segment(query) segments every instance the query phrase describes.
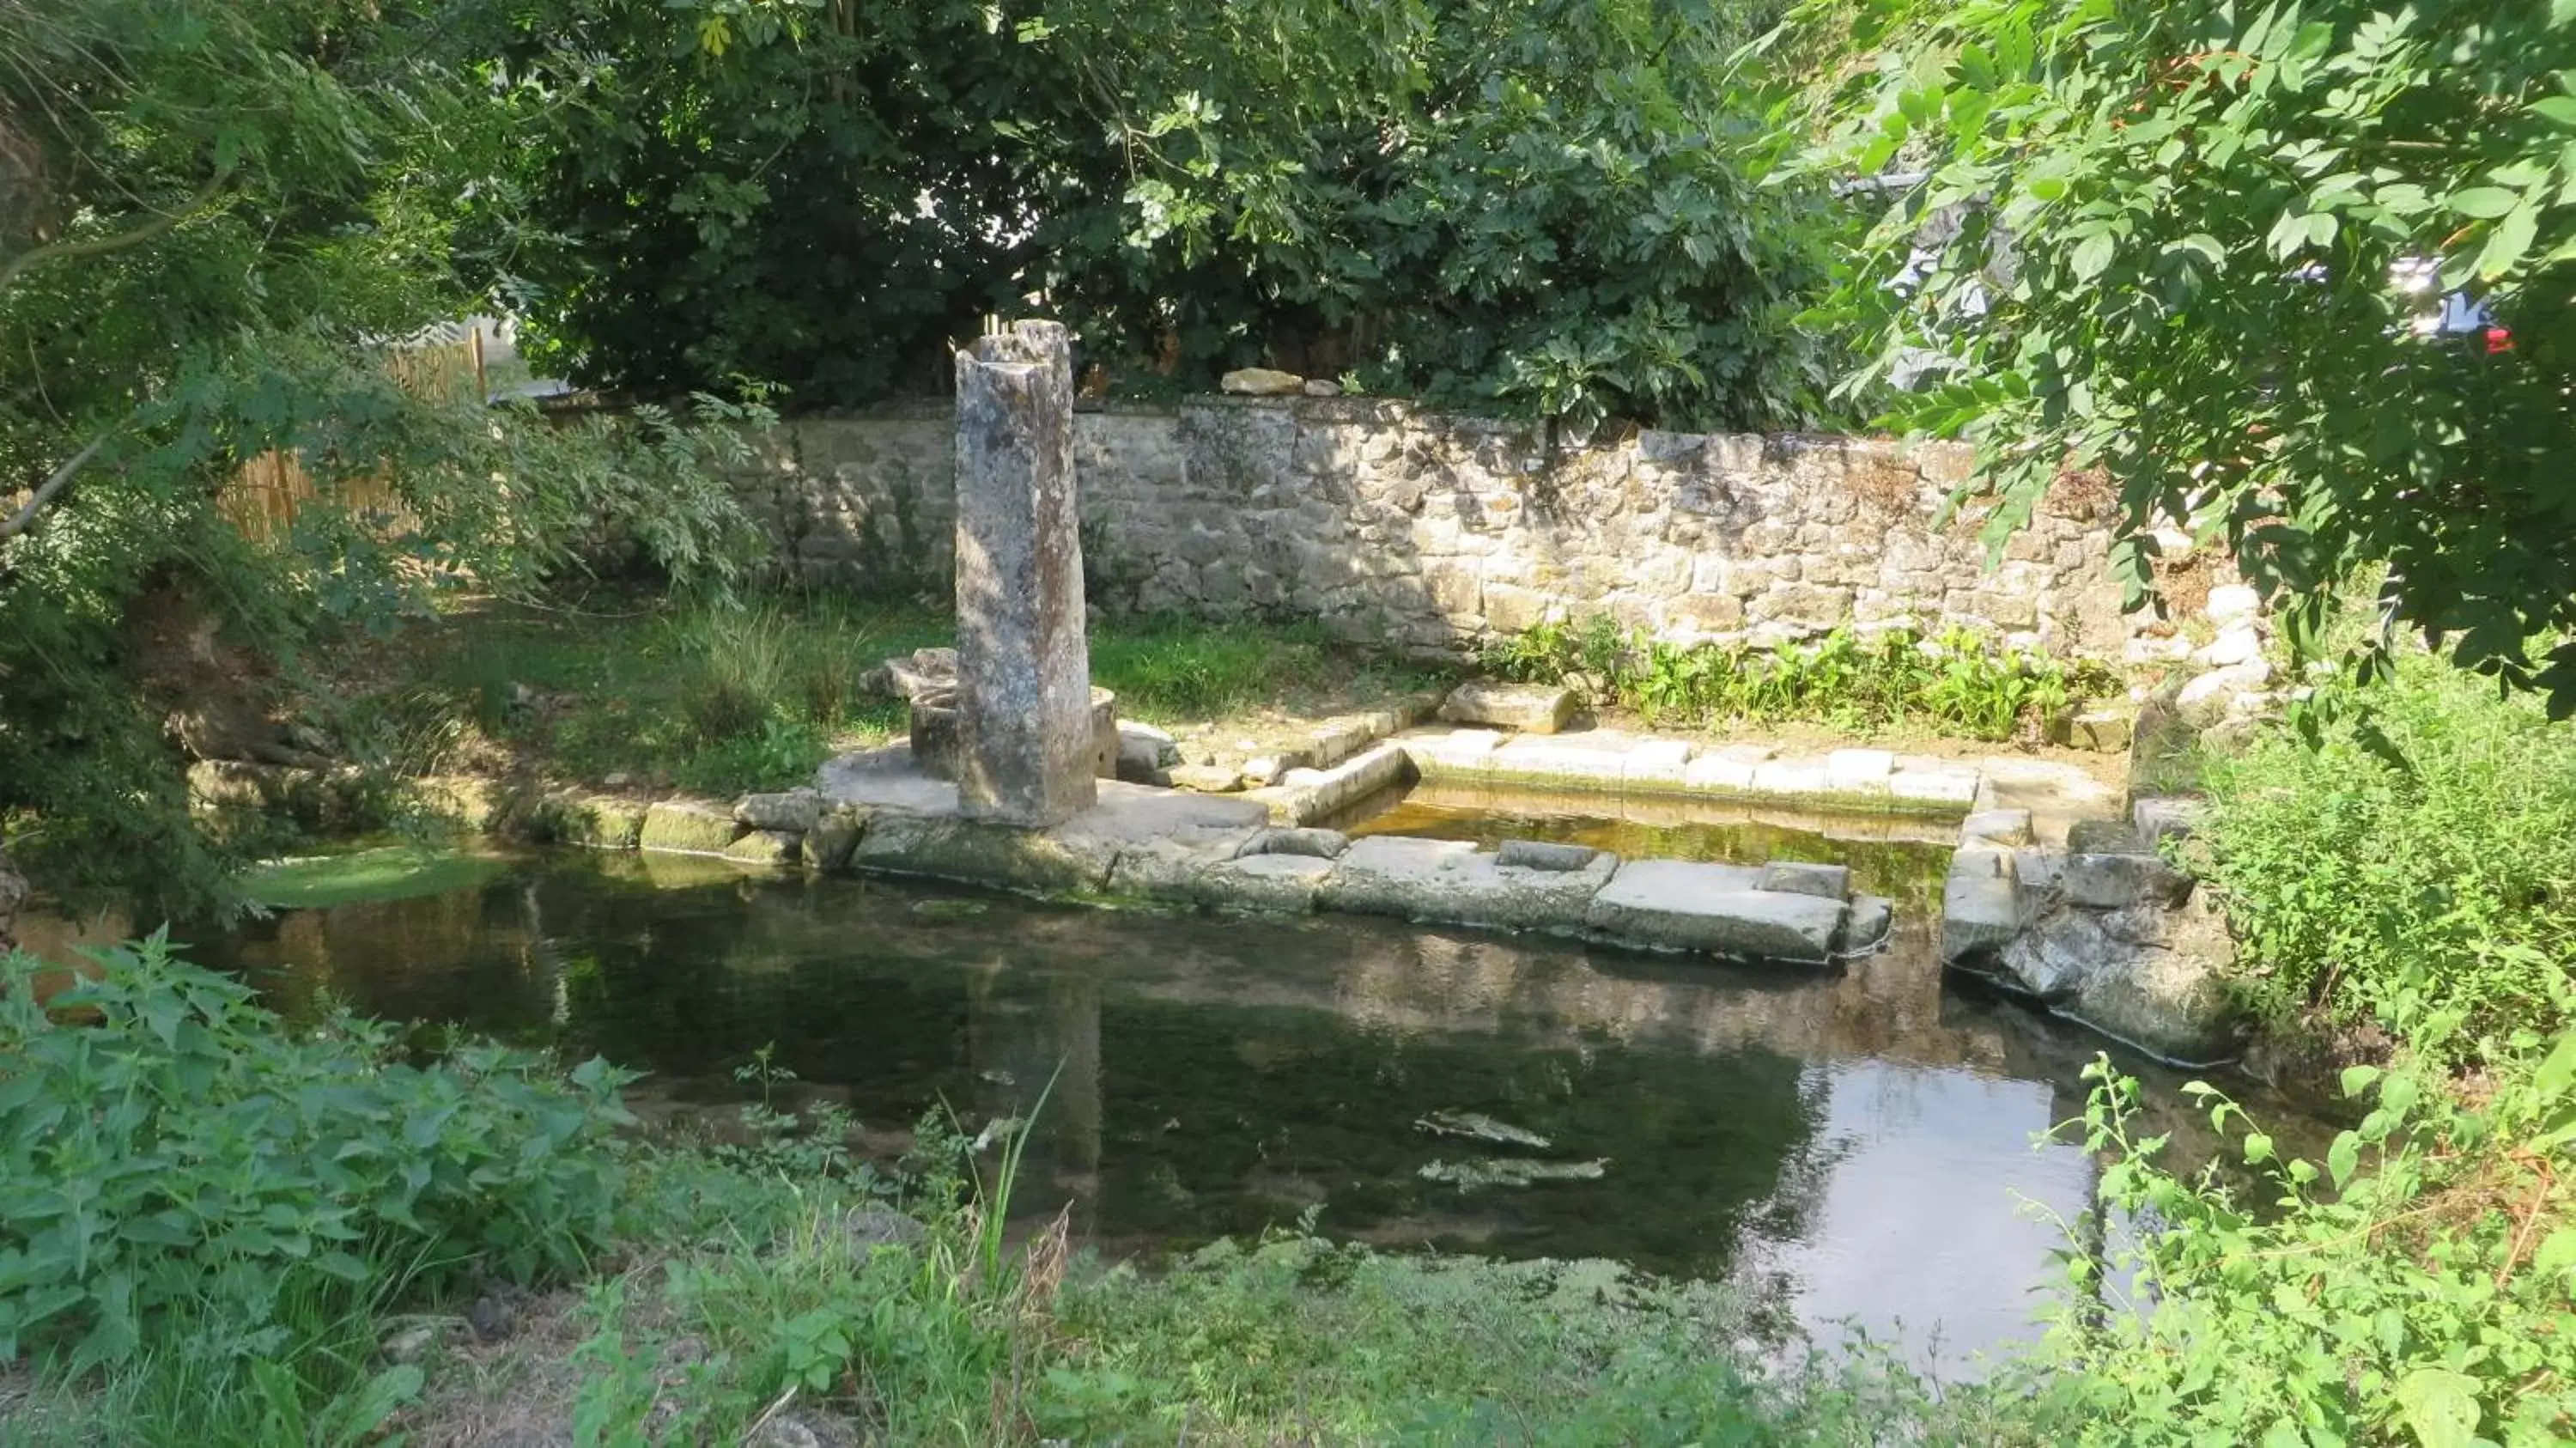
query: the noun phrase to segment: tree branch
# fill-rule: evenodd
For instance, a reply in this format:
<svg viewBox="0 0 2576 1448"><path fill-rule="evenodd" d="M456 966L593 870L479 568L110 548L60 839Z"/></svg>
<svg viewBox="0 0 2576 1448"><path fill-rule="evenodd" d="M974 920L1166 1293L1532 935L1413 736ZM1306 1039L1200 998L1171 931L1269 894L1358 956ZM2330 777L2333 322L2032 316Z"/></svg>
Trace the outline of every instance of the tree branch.
<svg viewBox="0 0 2576 1448"><path fill-rule="evenodd" d="M21 274L41 262L110 253L145 242L171 229L208 206L219 193L230 172L220 168L182 207L160 214L131 229L111 235L35 246L0 266L0 293L5 293Z"/></svg>
<svg viewBox="0 0 2576 1448"><path fill-rule="evenodd" d="M0 522L0 541L12 538L32 528L41 509L71 482L75 474L105 446L112 434L101 433L54 471L36 490L28 502L4 522Z"/></svg>

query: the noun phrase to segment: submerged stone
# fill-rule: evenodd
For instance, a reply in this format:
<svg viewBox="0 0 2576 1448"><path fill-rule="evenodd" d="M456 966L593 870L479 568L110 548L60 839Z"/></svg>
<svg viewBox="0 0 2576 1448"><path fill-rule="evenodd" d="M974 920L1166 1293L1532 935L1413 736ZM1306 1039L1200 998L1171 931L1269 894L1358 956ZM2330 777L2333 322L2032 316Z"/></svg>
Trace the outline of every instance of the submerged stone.
<svg viewBox="0 0 2576 1448"><path fill-rule="evenodd" d="M1416 1173L1421 1179L1454 1187L1464 1192L1493 1187L1524 1187L1549 1182L1594 1181L1604 1178L1609 1161L1608 1157L1574 1162L1552 1162L1513 1158L1452 1162L1437 1160L1426 1164Z"/></svg>
<svg viewBox="0 0 2576 1448"><path fill-rule="evenodd" d="M1598 858L1600 851L1588 846L1525 840L1505 840L1497 851L1497 863L1503 866L1550 871L1577 871L1588 867Z"/></svg>
<svg viewBox="0 0 2576 1448"><path fill-rule="evenodd" d="M1431 1134L1467 1138L1544 1150L1552 1144L1549 1139L1537 1133L1503 1122L1482 1113L1453 1110L1437 1110L1415 1120L1414 1128Z"/></svg>

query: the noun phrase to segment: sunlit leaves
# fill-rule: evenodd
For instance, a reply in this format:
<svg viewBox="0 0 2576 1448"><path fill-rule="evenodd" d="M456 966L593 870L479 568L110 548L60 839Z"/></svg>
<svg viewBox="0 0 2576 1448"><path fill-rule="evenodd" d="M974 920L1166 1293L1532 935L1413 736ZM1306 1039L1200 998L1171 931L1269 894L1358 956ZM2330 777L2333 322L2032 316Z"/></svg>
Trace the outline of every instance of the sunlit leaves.
<svg viewBox="0 0 2576 1448"><path fill-rule="evenodd" d="M1992 0L1961 6L1893 3L1864 7L1896 52L1872 69L1846 64L1842 134L1821 160L1837 174L1920 165L1930 176L1891 208L1844 297L1843 315L1877 330L1883 356L1952 376L2019 376L1976 411L1933 393L1895 398L1890 421L1981 441L1981 486L2009 499L2043 488L2065 458L2098 458L2119 486L2131 529L2173 527L2230 541L2252 582L2278 597L2330 589L2367 564L2394 564L2399 617L2513 686L2549 689L2558 708L2576 711L2576 667L2535 663L2528 639L2576 624L2576 500L2551 460L2576 452L2576 319L2563 304L2576 251L2576 98L2568 93L2576 41L2528 7L2390 8L2367 3L2126 5L2059 0ZM1927 222L1964 204L1993 218L1992 230ZM2477 330L2477 303L2511 336ZM1912 281L1896 296L1886 283L1902 266Z"/></svg>

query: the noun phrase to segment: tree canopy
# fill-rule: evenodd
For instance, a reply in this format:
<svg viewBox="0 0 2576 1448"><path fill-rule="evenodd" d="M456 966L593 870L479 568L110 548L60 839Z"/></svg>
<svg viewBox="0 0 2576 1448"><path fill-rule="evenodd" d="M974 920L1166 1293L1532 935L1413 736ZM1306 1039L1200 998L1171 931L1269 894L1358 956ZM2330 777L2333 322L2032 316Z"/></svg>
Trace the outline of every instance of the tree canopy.
<svg viewBox="0 0 2576 1448"><path fill-rule="evenodd" d="M1615 417L1680 426L1794 426L1812 417L1824 380L1818 348L1788 322L1822 282L1817 196L1773 180L1785 140L1743 103L1729 57L1747 17L1729 0L1403 0L1372 6L1257 0L1225 5L1056 0L1031 5L558 0L482 7L478 43L519 119L479 220L494 279L551 334L560 366L587 381L651 394L752 374L783 384L796 407L833 407L943 388L946 348L985 312L1039 307L1068 319L1112 386L1206 388L1224 368L1264 361L1385 391L1586 425Z"/></svg>
<svg viewBox="0 0 2576 1448"><path fill-rule="evenodd" d="M1823 161L1838 172L1924 171L1884 212L1845 303L1878 342L1878 364L1848 381L1856 389L1938 356L1938 383L1895 398L1899 424L1980 442L1998 530L2018 526L2061 470L2100 468L2118 484L2128 526L2116 557L2143 592L2162 526L2223 539L2296 630L2310 635L2340 584L2385 564L2384 610L2511 686L2544 688L2558 714L2576 709L2576 483L2571 367L2576 367L2576 6L2535 4L2076 0L1969 0L1969 4L1820 4L1807 21L1857 36L1848 118ZM2503 332L2459 337L2428 325L2455 288L2483 303ZM1952 239L1925 245L1946 215Z"/></svg>

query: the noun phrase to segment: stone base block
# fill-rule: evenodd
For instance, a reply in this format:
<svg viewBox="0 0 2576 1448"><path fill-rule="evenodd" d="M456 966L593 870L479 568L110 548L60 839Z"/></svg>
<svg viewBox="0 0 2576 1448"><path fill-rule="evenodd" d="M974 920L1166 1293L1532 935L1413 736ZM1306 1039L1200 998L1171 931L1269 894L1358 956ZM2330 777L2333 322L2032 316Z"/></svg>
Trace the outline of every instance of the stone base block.
<svg viewBox="0 0 2576 1448"><path fill-rule="evenodd" d="M1974 845L1956 851L1944 887L1942 927L1942 958L1946 964L1972 964L1990 956L2013 939L2021 924L2020 894L2012 855L2008 851Z"/></svg>
<svg viewBox="0 0 2576 1448"><path fill-rule="evenodd" d="M1760 889L1760 871L1741 867L1691 862L1648 860L1626 864L1593 900L1586 917L1592 932L1625 944L1818 965L1829 964L1842 942L1850 911L1844 901Z"/></svg>
<svg viewBox="0 0 2576 1448"><path fill-rule="evenodd" d="M1322 908L1440 923L1573 933L1583 928L1592 896L1613 877L1618 857L1604 852L1576 871L1500 865L1497 855L1480 852L1472 842L1377 836L1352 841L1317 896Z"/></svg>
<svg viewBox="0 0 2576 1448"><path fill-rule="evenodd" d="M1561 731L1574 719L1579 703L1571 690L1560 687L1470 682L1452 691L1442 705L1439 716L1454 723L1492 726L1524 734L1553 734Z"/></svg>
<svg viewBox="0 0 2576 1448"><path fill-rule="evenodd" d="M587 848L623 851L637 848L647 809L643 803L617 796L576 791L557 791L546 796L531 816L532 832L545 841Z"/></svg>
<svg viewBox="0 0 2576 1448"><path fill-rule="evenodd" d="M646 809L639 831L639 847L647 852L722 855L744 830L728 805L705 799L682 797L655 802Z"/></svg>
<svg viewBox="0 0 2576 1448"><path fill-rule="evenodd" d="M893 874L919 876L1026 891L1099 893L1107 890L1118 847L1095 840L1065 841L1056 832L1031 830L952 817L886 814L874 817L853 847L849 863L855 868Z"/></svg>
<svg viewBox="0 0 2576 1448"><path fill-rule="evenodd" d="M777 793L758 793L745 795L735 803L734 816L738 822L756 830L773 830L801 834L811 829L821 814L822 802L819 792L811 787Z"/></svg>
<svg viewBox="0 0 2576 1448"><path fill-rule="evenodd" d="M773 829L756 829L736 840L724 852L724 857L738 864L760 867L794 866L803 859L803 837L802 833Z"/></svg>

